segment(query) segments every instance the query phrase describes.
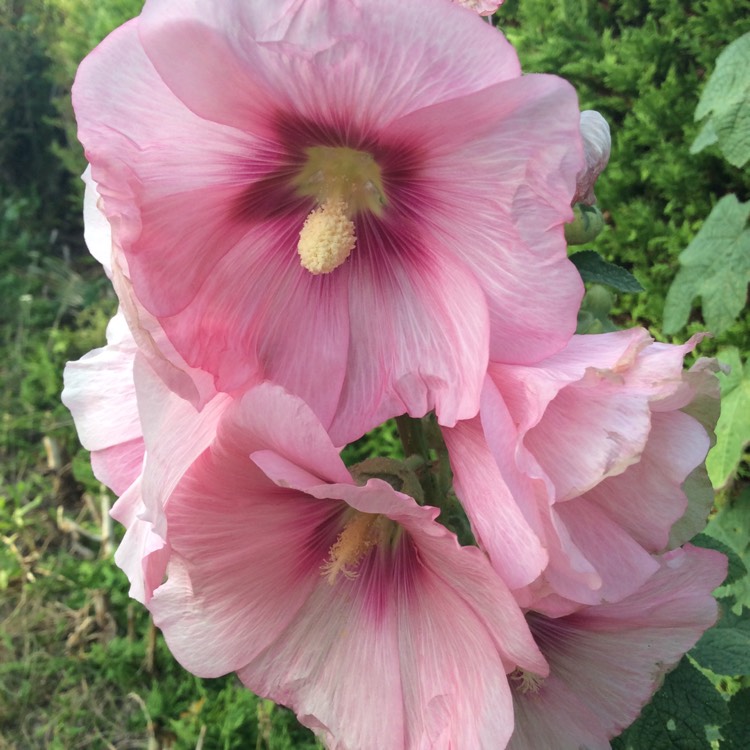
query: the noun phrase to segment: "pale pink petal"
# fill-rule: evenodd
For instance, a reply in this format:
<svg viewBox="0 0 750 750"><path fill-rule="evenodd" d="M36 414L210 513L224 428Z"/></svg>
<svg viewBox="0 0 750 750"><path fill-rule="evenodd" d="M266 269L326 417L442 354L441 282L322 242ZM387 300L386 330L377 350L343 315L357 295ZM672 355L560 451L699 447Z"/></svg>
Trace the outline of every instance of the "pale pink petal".
<svg viewBox="0 0 750 750"><path fill-rule="evenodd" d="M386 132L400 142L418 144L425 157L419 172L419 188L408 205L418 212L433 245L452 249L475 273L485 292L490 309L492 333L491 354L492 361L532 363L561 349L575 330L577 309L584 290L579 275L567 258L562 225L571 218L570 202L581 157L576 121L578 109L576 94L566 82L551 76L527 75L483 90L458 101L445 102L418 111L392 124Z"/></svg>
<svg viewBox="0 0 750 750"><path fill-rule="evenodd" d="M118 500L112 509L111 516L127 527L126 532L115 553L114 559L117 564L126 574L130 582L129 596L146 605L156 588L163 583L164 576L169 550L163 537L156 533L152 523L141 518L146 511L140 491L140 480L136 480Z"/></svg>
<svg viewBox="0 0 750 750"><path fill-rule="evenodd" d="M81 444L92 453L92 465L96 477L118 494L124 492L140 473L144 450L133 377L135 346L121 312L112 318L107 329L107 346L94 350L75 362L70 362L65 366L62 400L72 413Z"/></svg>
<svg viewBox="0 0 750 750"><path fill-rule="evenodd" d="M453 99L520 74L517 57L503 36L490 27L480 27L473 18L445 1L437 13L435 0L360 2L341 3L334 0L287 0L273 4L232 2L219 5L207 0L193 0L181 3L179 17L170 2L150 0L143 10L140 31L142 42L161 76L180 99L202 117L252 132L267 133L269 114L296 113L303 118L360 131L434 103Z"/></svg>
<svg viewBox="0 0 750 750"><path fill-rule="evenodd" d="M550 675L536 691L514 690L516 730L508 750L577 750L581 747L607 750L610 739L631 723L659 685L663 676L715 621L718 607L710 592L722 581L726 571L726 558L713 551L687 547L662 557L659 571L633 595L618 603L586 608L568 617L550 619L537 615L529 615L530 626L550 664Z"/></svg>
<svg viewBox="0 0 750 750"><path fill-rule="evenodd" d="M142 480L141 491L146 510L142 517L154 524L155 532L167 540L167 530L164 515L164 508L174 488L187 469L214 438L218 421L231 402L230 397L220 393L199 412L194 406L172 392L150 366L146 358L138 352L134 368L134 375L138 397L138 406L147 454Z"/></svg>
<svg viewBox="0 0 750 750"><path fill-rule="evenodd" d="M454 429L443 429L443 436L449 452L455 491L470 520L475 538L481 548L486 551L495 569L512 590L527 585L539 576L549 559L541 541L527 523L486 443L479 419L459 423Z"/></svg>
<svg viewBox="0 0 750 750"><path fill-rule="evenodd" d="M427 247L419 247L420 238L393 231L394 249L402 261L397 264L378 254L375 237L363 231L363 253L369 250L368 262L349 268L351 276L349 298L352 345L349 356L349 371L330 432L334 441L340 444L351 441L391 416L405 413L418 418L434 408L441 424L452 425L458 420L473 417L479 409L479 398L487 364L488 320L484 296L474 277L449 256L438 257Z"/></svg>
<svg viewBox="0 0 750 750"><path fill-rule="evenodd" d="M648 442L639 462L619 476L607 479L588 492L585 497L596 504L642 546L652 552L660 552L667 546L672 525L687 511L688 502L682 486L691 472L704 461L709 445L709 439L703 427L691 417L679 411L654 413Z"/></svg>
<svg viewBox="0 0 750 750"><path fill-rule="evenodd" d="M496 2L489 0L454 0L460 5L477 13L482 16L488 16L493 14L498 8L502 4L503 0Z"/></svg>
<svg viewBox="0 0 750 750"><path fill-rule="evenodd" d="M616 602L629 595L644 583L658 568L658 564L625 530L605 515L598 507L584 499L577 499L555 507L554 511L561 520L571 541L583 554L601 579L601 585L593 590L575 583L571 585L558 571L557 564L551 564L546 574L554 589L563 596L579 603L595 604L601 602Z"/></svg>

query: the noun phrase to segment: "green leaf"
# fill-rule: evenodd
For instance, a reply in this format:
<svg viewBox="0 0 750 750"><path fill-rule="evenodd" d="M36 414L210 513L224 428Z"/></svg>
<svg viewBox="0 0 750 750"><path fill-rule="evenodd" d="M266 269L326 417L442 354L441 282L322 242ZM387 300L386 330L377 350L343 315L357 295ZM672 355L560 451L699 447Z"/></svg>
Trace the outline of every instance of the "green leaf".
<svg viewBox="0 0 750 750"><path fill-rule="evenodd" d="M750 711L750 689L743 689L732 697L729 703L730 723L721 729L723 740L720 746L722 750L747 750L750 746Z"/></svg>
<svg viewBox="0 0 750 750"><path fill-rule="evenodd" d="M691 656L704 668L708 669L718 675L736 676L750 674L750 619L748 610L743 610L741 615L736 615L726 607L722 617L716 626L706 631L691 652Z"/></svg>
<svg viewBox="0 0 750 750"><path fill-rule="evenodd" d="M603 284L622 292L642 292L643 288L634 276L627 270L603 259L599 254L592 250L584 250L569 255L570 259L576 267L584 281Z"/></svg>
<svg viewBox="0 0 750 750"><path fill-rule="evenodd" d="M711 746L706 734L706 727L721 726L729 720L729 711L725 701L707 678L692 666L687 658L683 658L677 668L667 676L663 686L633 725L611 744L617 750L710 750Z"/></svg>
<svg viewBox="0 0 750 750"><path fill-rule="evenodd" d="M697 153L707 146L717 142L724 157L734 166L741 167L750 159L750 31L737 39L724 49L717 59L715 69L702 93L695 115L696 121L709 117L690 149L691 153Z"/></svg>
<svg viewBox="0 0 750 750"><path fill-rule="evenodd" d="M733 583L740 579L747 574L748 570L741 558L732 548L715 538L704 533L698 535L691 540L691 544L703 548L715 550L725 555L728 559L728 569L727 576L722 585L728 585Z"/></svg>
<svg viewBox="0 0 750 750"><path fill-rule="evenodd" d="M693 301L699 295L702 299L703 316L707 326L712 332L719 334L732 324L745 305L748 283L750 279L750 230L746 227L750 210L750 202L743 204L738 201L734 194L723 197L714 207L698 233L689 245L679 256L681 266L668 292L664 312L664 333L675 333L684 326L688 319Z"/></svg>
<svg viewBox="0 0 750 750"><path fill-rule="evenodd" d="M739 352L734 346L719 351L717 358L732 369L727 373L718 373L721 389L721 412L716 428L716 443L707 456L706 465L712 484L716 489L722 488L732 479L741 460L746 446L750 441L750 361L743 366Z"/></svg>
<svg viewBox="0 0 750 750"><path fill-rule="evenodd" d="M723 506L711 520L706 528L705 533L719 540L735 551L742 560L746 568L750 569L750 536L747 531L750 527L750 489L747 489L736 498L732 504ZM750 608L750 576L745 575L733 583L720 587L717 591L717 596L733 596L744 607Z"/></svg>

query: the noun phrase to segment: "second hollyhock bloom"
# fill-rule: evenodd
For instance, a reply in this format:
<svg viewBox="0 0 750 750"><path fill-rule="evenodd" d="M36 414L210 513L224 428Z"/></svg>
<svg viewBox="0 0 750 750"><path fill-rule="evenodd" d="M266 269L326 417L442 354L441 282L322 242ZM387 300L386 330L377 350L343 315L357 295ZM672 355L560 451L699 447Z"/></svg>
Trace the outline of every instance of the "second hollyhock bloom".
<svg viewBox="0 0 750 750"><path fill-rule="evenodd" d="M549 678L538 678L518 671L513 677L516 729L507 750L610 750L609 740L631 724L660 685L665 675L716 620L718 607L711 593L724 579L727 567L726 558L718 552L687 546L656 559L657 572L635 592L618 603L586 607L571 615L555 619L532 613L528 615L529 625L550 666Z"/></svg>
<svg viewBox="0 0 750 750"><path fill-rule="evenodd" d="M438 510L420 505L379 478L357 486L320 423L306 405L277 386L263 383L229 406L220 417L212 442L190 465L163 502L162 511L169 551L165 583L157 587L148 604L174 655L188 670L205 677L236 671L249 689L289 706L334 749L363 750L466 747L491 750L505 745L513 729L512 701L507 674L518 668L544 674L548 671L512 595L477 548L460 548L455 537L435 520ZM164 387L152 374L154 388Z"/></svg>
<svg viewBox="0 0 750 750"><path fill-rule="evenodd" d="M211 375L218 390L236 394L267 377L308 401L338 445L353 440L388 417L404 413L421 416L433 408L444 425L476 415L487 359L529 364L560 349L573 332L583 285L566 255L563 231L583 159L576 94L566 82L551 76L521 76L517 57L502 34L449 0L338 2L331 0L230 2L148 0L140 17L116 30L81 64L73 94L80 135L134 297L170 342L164 356Z"/></svg>
<svg viewBox="0 0 750 750"><path fill-rule="evenodd" d="M683 358L696 342L677 346L654 343L642 328L608 334L575 337L566 349L532 367L491 364L482 399L480 417L444 431L455 474L456 488L478 540L523 604L556 616L586 605L617 601L638 589L659 567L652 555L679 544L702 527L711 504L711 492L699 493L691 509L683 485L703 462L710 443L704 424L689 413L692 404L708 394L718 403L716 379L701 366L692 374L683 373ZM691 521L674 536L671 529L687 514ZM521 556L517 539L533 554Z"/></svg>

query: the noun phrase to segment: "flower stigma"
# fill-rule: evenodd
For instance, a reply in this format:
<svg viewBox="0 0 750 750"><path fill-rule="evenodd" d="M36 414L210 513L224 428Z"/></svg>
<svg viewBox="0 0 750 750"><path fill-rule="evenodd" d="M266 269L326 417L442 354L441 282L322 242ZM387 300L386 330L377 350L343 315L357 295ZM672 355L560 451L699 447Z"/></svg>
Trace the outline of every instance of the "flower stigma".
<svg viewBox="0 0 750 750"><path fill-rule="evenodd" d="M358 574L357 567L367 552L386 538L389 526L394 525L391 520L380 514L372 514L354 511L329 551L329 558L321 567L321 575L325 576L329 584L334 585L339 573L348 579L356 578Z"/></svg>
<svg viewBox="0 0 750 750"><path fill-rule="evenodd" d="M545 679L537 674L524 670L519 667L514 670L509 676L510 681L514 684L515 689L519 692L524 695L528 693L537 694Z"/></svg>
<svg viewBox="0 0 750 750"><path fill-rule="evenodd" d="M380 169L373 157L369 153L344 147L329 147L319 146L306 149L306 161L294 181L298 194L314 198L318 205L310 212L300 232L297 249L302 266L312 274L330 273L344 263L356 245L354 215L367 210L379 216L386 202Z"/></svg>

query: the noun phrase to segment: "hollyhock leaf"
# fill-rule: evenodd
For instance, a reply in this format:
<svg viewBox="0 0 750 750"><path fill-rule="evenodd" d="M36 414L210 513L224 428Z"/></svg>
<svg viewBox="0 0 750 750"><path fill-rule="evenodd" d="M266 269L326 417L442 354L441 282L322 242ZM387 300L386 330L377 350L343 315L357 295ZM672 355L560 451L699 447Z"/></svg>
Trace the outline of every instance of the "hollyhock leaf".
<svg viewBox="0 0 750 750"><path fill-rule="evenodd" d="M691 655L700 666L720 675L736 676L750 674L750 610L743 609L740 615L735 614L725 605L722 617L718 624L706 632L691 652Z"/></svg>
<svg viewBox="0 0 750 750"><path fill-rule="evenodd" d="M716 538L727 545L737 553L746 567L750 570L750 537L747 532L750 527L750 489L746 489L730 504L724 505L710 521L706 529L706 534ZM741 606L750 608L750 576L744 576L735 582L721 587L717 593L720 597L733 596Z"/></svg>
<svg viewBox="0 0 750 750"><path fill-rule="evenodd" d="M718 360L730 368L728 373L720 372L718 376L721 387L721 412L716 428L716 444L709 453L706 462L707 469L713 485L717 490L723 488L731 481L742 458L745 447L750 441L750 360L743 365L739 350L734 347L721 349L717 356Z"/></svg>
<svg viewBox="0 0 750 750"><path fill-rule="evenodd" d="M725 555L728 560L728 568L727 577L721 585L728 585L734 583L744 576L748 571L744 563L740 557L732 548L713 537L705 533L701 533L694 537L690 540L691 544L703 548L715 550Z"/></svg>
<svg viewBox="0 0 750 750"><path fill-rule="evenodd" d="M750 745L750 723L747 718L750 714L750 689L746 688L733 695L729 702L730 723L721 727L722 741L720 746L722 750L746 750Z"/></svg>
<svg viewBox="0 0 750 750"><path fill-rule="evenodd" d="M750 76L748 72L750 65L750 33L746 33L734 41L723 50L716 61L716 66L703 91L695 113L695 121L710 117L689 150L693 154L718 141L722 154L733 166L742 167L750 157Z"/></svg>
<svg viewBox="0 0 750 750"><path fill-rule="evenodd" d="M723 726L729 719L729 710L726 702L708 679L692 666L685 656L674 671L665 678L664 685L645 708L638 720L612 743L613 750L711 750L711 743L707 737L707 727Z"/></svg>
<svg viewBox="0 0 750 750"><path fill-rule="evenodd" d="M750 229L747 224L750 213L750 202L740 203L734 193L723 197L714 207L697 234L686 249L679 256L680 268L667 294L665 305L663 331L668 334L676 333L687 323L694 298L700 296L705 324L714 334L720 334L732 324L745 305L747 294L747 286L750 281Z"/></svg>
<svg viewBox="0 0 750 750"><path fill-rule="evenodd" d="M643 287L631 273L622 267L607 261L594 250L581 250L569 255L571 262L575 265L584 281L602 284L613 288L621 292L637 293L643 291Z"/></svg>

